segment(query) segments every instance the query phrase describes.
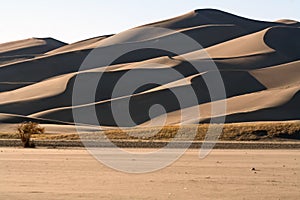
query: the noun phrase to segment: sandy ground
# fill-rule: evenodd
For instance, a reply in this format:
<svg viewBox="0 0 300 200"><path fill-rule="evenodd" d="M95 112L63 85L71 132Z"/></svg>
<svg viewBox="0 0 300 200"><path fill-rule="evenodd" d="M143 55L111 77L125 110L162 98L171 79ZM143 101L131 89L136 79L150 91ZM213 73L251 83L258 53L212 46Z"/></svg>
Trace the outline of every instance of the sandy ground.
<svg viewBox="0 0 300 200"><path fill-rule="evenodd" d="M99 163L86 150L80 149L28 149L0 148L0 199L83 199L297 199L300 195L300 150L215 150L205 159L198 159L198 150L188 150L184 156L167 168L156 172L144 174L127 174L113 170ZM257 171L252 171L253 166Z"/></svg>

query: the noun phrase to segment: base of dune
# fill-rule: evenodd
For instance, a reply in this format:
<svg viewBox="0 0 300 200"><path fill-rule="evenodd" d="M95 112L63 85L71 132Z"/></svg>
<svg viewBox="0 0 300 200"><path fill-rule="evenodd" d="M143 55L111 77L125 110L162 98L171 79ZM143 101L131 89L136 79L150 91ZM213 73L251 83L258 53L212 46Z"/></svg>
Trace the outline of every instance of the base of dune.
<svg viewBox="0 0 300 200"><path fill-rule="evenodd" d="M71 141L92 140L101 140L104 136L110 140L125 141L168 141L175 138L180 141L205 141L209 131L214 134L219 134L218 141L248 141L275 142L281 141L300 142L300 123L299 119L294 121L282 121L231 123L225 124L214 124L186 125L178 126L178 125L159 127L122 128L91 126L58 125L56 124L39 124L46 129L44 134L36 134L32 135L32 140L47 141ZM0 140L19 140L19 136L17 133L17 128L19 124L10 124L0 123ZM0 146L4 145L3 141L0 142Z"/></svg>
<svg viewBox="0 0 300 200"><path fill-rule="evenodd" d="M189 150L178 160L171 165L159 171L143 174L129 174L116 171L107 167L96 160L85 150L80 149L28 149L0 148L0 199L28 199L32 200L39 199L163 199L297 199L300 195L300 150L214 150L204 159L199 159L197 150ZM135 151L145 151L145 149L135 149Z"/></svg>

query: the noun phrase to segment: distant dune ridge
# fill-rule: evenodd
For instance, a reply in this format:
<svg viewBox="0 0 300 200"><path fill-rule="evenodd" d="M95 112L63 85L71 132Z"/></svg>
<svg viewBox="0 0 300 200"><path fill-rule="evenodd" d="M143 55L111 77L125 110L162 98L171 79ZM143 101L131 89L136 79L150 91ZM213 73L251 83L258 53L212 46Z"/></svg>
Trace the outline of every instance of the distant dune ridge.
<svg viewBox="0 0 300 200"><path fill-rule="evenodd" d="M167 113L166 125L206 123L221 116L214 116L210 110L212 104L204 80L205 76L215 72L205 70L205 59L197 57L201 51L206 51L213 60L220 71L226 91L227 106L226 115L226 122L274 121L300 120L300 23L296 21L285 19L274 22L256 21L213 9L199 9L178 17L145 25L141 27L158 27L171 29L178 33L186 34L202 45L205 49L186 49L176 56L169 52L150 49L144 49L118 59L103 72L103 62L96 67L83 71L78 70L83 61L93 48L100 47L105 54L106 50L113 51L121 47L142 43L147 45L157 41L162 42L173 36L168 33L146 32L134 28L114 35L100 36L71 44L67 44L52 38L34 38L0 44L0 123L18 123L31 120L49 124L69 125L74 123L72 109L90 109L95 106L100 124L104 126L132 126L125 120L118 124L114 121L110 104L121 105L130 98L130 113L133 120L141 127L150 123L149 108L155 104L163 105ZM72 96L74 81L77 76L85 76L91 79L99 77L99 72L103 73L99 86L101 90L97 91L94 102L84 102L72 108ZM119 79L130 70L135 71L137 79L146 75L158 77L164 85L147 85L132 94L124 90L121 96L113 98L112 92ZM175 96L166 87L171 88L179 92L184 93L190 85L197 95L197 102L191 102L182 107L178 103ZM192 70L190 64L181 58L183 56L199 64L198 71ZM166 116L156 113L151 122L159 122ZM169 76L170 72L175 69L181 73L183 77ZM190 113L195 109L200 109L202 116L194 116ZM154 62L164 64L162 68L150 64ZM187 114L181 119L181 111Z"/></svg>

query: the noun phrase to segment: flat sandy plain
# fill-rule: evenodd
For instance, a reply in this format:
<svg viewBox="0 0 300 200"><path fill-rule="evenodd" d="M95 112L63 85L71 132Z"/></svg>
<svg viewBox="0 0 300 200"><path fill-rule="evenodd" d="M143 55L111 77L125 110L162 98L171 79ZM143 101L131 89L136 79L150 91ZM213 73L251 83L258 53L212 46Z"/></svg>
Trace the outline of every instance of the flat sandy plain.
<svg viewBox="0 0 300 200"><path fill-rule="evenodd" d="M300 195L300 150L213 150L209 156L204 159L198 157L198 150L194 149L188 150L181 158L171 165L159 171L143 174L128 174L111 169L97 161L84 149L30 149L2 148L0 150L0 199L40 199L132 199L231 199L298 199Z"/></svg>

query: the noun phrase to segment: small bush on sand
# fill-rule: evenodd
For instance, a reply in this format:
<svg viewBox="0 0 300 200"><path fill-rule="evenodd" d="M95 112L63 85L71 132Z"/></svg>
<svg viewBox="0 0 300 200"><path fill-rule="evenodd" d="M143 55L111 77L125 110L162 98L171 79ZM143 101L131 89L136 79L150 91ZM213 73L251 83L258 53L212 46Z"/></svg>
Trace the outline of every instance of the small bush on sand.
<svg viewBox="0 0 300 200"><path fill-rule="evenodd" d="M19 125L17 129L24 148L34 148L35 146L34 142L30 141L31 135L34 134L41 134L45 132L45 129L38 124L39 123L31 122L23 122L23 123Z"/></svg>

